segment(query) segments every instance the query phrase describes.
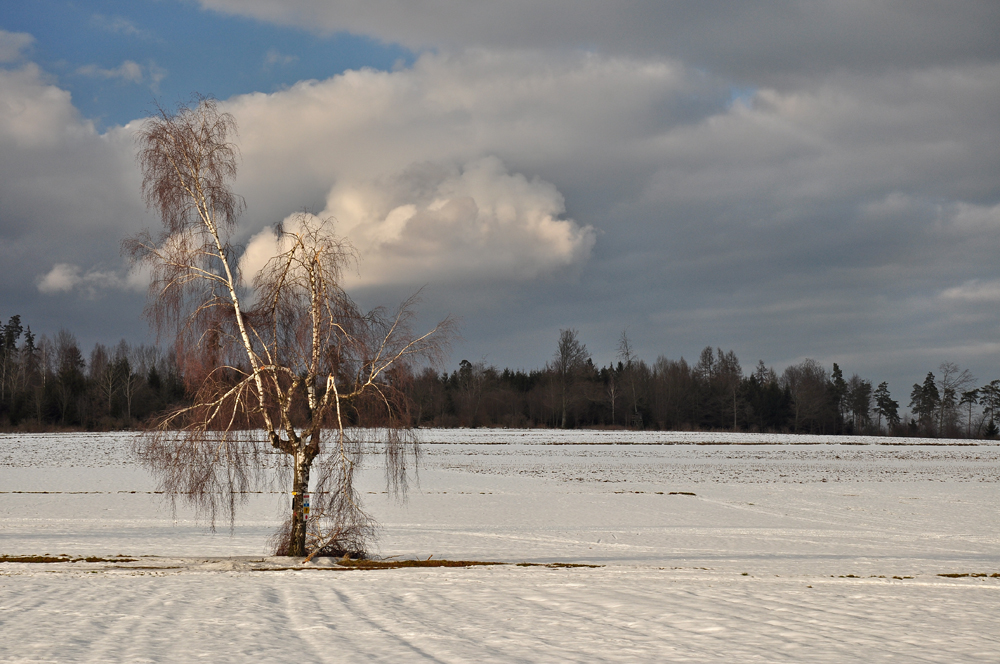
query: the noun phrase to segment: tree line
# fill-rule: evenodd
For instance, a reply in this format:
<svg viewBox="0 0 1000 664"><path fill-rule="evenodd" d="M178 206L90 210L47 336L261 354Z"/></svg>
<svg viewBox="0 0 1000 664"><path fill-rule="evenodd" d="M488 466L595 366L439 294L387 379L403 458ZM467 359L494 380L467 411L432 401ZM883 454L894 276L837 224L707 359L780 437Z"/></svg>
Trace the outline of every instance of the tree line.
<svg viewBox="0 0 1000 664"><path fill-rule="evenodd" d="M97 343L86 358L75 336L67 330L61 330L52 337L35 335L29 326L23 326L20 315L13 315L0 328L0 427L33 430L48 430L56 428L82 428L90 430L113 430L134 427L167 408L186 399L186 388L174 353L164 353L158 347L144 344L131 345L124 340L111 347Z"/></svg>
<svg viewBox="0 0 1000 664"><path fill-rule="evenodd" d="M976 438L1000 436L1000 379L977 387L972 373L946 361L912 388L906 410L892 397L887 382L876 384L855 374L847 378L836 362L828 369L810 358L779 373L760 361L747 373L734 352L706 346L694 364L661 356L650 364L636 356L626 333L621 336L615 363L598 368L575 330L561 330L552 360L541 368L524 371L463 360L451 373L431 369L392 376L409 400L408 415L413 426L565 428L596 427L672 430L708 430ZM109 430L136 427L164 410L189 403L192 397L178 353L147 344L131 345L124 340L110 347L98 342L85 357L72 333L63 329L52 337L34 335L16 314L0 327L0 427L34 429L71 428Z"/></svg>
<svg viewBox="0 0 1000 664"><path fill-rule="evenodd" d="M553 357L544 367L528 371L505 369L463 359L456 371L440 373L428 368L414 378L408 391L414 403L414 422L420 426L517 427L616 427L669 430L729 430L734 431L946 437L993 437L1000 433L994 419L1000 416L1000 379L976 388L973 374L948 361L913 386L906 412L891 395L887 381L876 384L855 374L846 378L837 362L829 369L809 358L778 373L760 361L747 373L734 352L706 346L694 364L661 356L650 364L636 356L626 332L620 336L615 363L602 367L596 366L576 330L561 330Z"/></svg>

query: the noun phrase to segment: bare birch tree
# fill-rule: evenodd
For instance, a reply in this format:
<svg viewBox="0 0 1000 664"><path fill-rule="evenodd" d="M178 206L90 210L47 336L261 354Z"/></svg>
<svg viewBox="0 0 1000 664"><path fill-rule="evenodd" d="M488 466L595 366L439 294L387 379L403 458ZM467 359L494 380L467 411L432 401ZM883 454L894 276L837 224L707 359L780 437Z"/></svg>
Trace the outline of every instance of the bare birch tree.
<svg viewBox="0 0 1000 664"><path fill-rule="evenodd" d="M642 423L642 419L638 409L638 399L635 384L634 368L635 356L630 339L627 335L627 328L620 335L617 355L620 361L623 362L623 369L629 385L632 399L632 411L629 417L629 426L641 427Z"/></svg>
<svg viewBox="0 0 1000 664"><path fill-rule="evenodd" d="M950 362L944 362L939 367L940 376L937 381L941 397L938 407L938 429L941 435L948 435L948 432L957 430L958 410L964 391L972 387L976 380L969 370L960 368L957 364Z"/></svg>
<svg viewBox="0 0 1000 664"><path fill-rule="evenodd" d="M173 497L181 496L213 520L220 511L231 520L247 492L282 479L291 480L292 513L276 546L280 553L299 556L324 548L363 552L375 534L375 524L363 509L353 480L364 453L377 443L385 463L387 483L395 493L405 490L408 465L417 455L416 441L408 435L409 413L399 385L415 360L436 358L448 336L450 319L422 336L412 333L413 298L391 313L381 308L364 314L339 285L342 271L355 257L350 245L333 234L332 222L301 214L289 228L277 228L276 255L254 279L249 293L239 272L238 258L229 240L245 203L230 187L237 173L238 149L231 140L237 130L233 116L219 111L214 100L199 98L194 106L181 106L175 114L162 110L137 135L144 200L162 217L163 229L157 236L145 232L124 241L123 248L136 262L147 264L153 274L146 314L160 333L173 329L193 403L163 415L155 430L141 439L139 458L160 474L163 489ZM316 517L307 521L304 508L314 462L320 470L314 487ZM291 477L272 459L275 449L286 457Z"/></svg>
<svg viewBox="0 0 1000 664"><path fill-rule="evenodd" d="M584 344L579 341L577 329L561 329L556 352L550 366L558 378L560 391L560 428L566 428L568 423L567 416L572 387L579 375L583 370L590 356L589 352Z"/></svg>

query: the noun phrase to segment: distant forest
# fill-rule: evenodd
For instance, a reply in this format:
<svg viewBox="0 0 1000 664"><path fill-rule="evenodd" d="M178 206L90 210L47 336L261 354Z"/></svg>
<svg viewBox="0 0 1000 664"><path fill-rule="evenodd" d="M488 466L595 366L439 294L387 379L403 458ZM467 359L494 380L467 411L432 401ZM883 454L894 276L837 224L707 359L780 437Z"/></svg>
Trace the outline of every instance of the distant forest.
<svg viewBox="0 0 1000 664"><path fill-rule="evenodd" d="M747 373L734 352L705 347L695 364L660 356L651 364L635 356L626 332L620 336L615 364L598 368L575 330L561 330L550 363L528 372L463 360L451 373L428 368L418 373L395 372L390 378L411 397L411 421L414 426L467 427L621 428L671 430L708 430L976 438L998 437L995 415L1000 408L1000 379L978 387L969 371L947 362L912 387L906 411L892 397L885 381L877 385L854 374L847 379L836 362L828 369L810 358L778 374L761 361ZM52 337L37 337L15 315L0 327L0 429L34 431L61 429L112 430L139 427L170 406L186 403L190 389L178 354L147 345L130 345L124 340L110 347L99 343L85 356L72 333L64 330Z"/></svg>

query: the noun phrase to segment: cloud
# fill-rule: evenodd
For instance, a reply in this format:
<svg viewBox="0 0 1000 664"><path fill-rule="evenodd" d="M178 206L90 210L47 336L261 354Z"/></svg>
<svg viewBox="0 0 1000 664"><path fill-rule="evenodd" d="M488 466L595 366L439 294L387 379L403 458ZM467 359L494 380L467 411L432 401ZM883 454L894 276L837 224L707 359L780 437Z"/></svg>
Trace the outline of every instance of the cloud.
<svg viewBox="0 0 1000 664"><path fill-rule="evenodd" d="M154 62L150 61L147 66L148 77L149 81L149 86L152 92L156 94L160 92L159 84L168 74L168 70L159 66Z"/></svg>
<svg viewBox="0 0 1000 664"><path fill-rule="evenodd" d="M94 14L91 18L91 24L107 32L145 39L152 39L153 35L148 31L137 27L133 21L121 16L108 16L100 14Z"/></svg>
<svg viewBox="0 0 1000 664"><path fill-rule="evenodd" d="M28 149L55 145L68 136L92 133L92 126L79 118L77 111L72 105L70 93L49 83L48 79L34 63L28 63L16 70L0 69L0 126L0 142ZM5 163L9 165L17 153L10 152Z"/></svg>
<svg viewBox="0 0 1000 664"><path fill-rule="evenodd" d="M994 27L1000 23L1000 6L992 0L954 0L946 5L935 3L904 3L887 0L848 3L841 0L766 0L750 3L734 3L721 0L634 0L612 3L601 0L510 0L500 3L470 3L459 0L418 0L402 3L392 0L372 0L362 3L332 3L325 0L199 0L204 8L317 31L364 34L417 49L589 49L610 54L674 57L728 75L774 79L780 75L824 73L844 69L894 69L997 59L1000 49Z"/></svg>
<svg viewBox="0 0 1000 664"><path fill-rule="evenodd" d="M116 79L125 83L138 84L147 83L149 88L155 93L159 93L159 83L168 75L168 71L151 60L145 67L131 60L126 60L120 66L110 69L102 68L93 64L85 65L76 69L76 73L83 76L108 79Z"/></svg>
<svg viewBox="0 0 1000 664"><path fill-rule="evenodd" d="M943 214L952 228L963 233L976 234L984 232L995 231L1000 228L1000 204L989 206L979 205L963 202L959 202L951 205Z"/></svg>
<svg viewBox="0 0 1000 664"><path fill-rule="evenodd" d="M476 311L477 335L505 344L478 301L508 300L532 312L529 326L555 334L568 324L607 337L611 348L623 320L654 353L695 354L706 343L725 344L775 363L824 350L833 357L863 352L874 367L906 362L904 355L936 338L964 346L990 332L977 311L966 317L937 297L946 285L993 277L991 248L1000 242L1000 225L986 223L1000 193L994 174L1000 170L1000 124L993 109L1000 108L1000 65L979 65L868 75L839 72L787 91L766 87L744 92L734 105L731 84L672 60L483 50L422 55L411 68L392 72L352 71L325 81L304 82L275 94L236 97L225 104L240 121L244 161L239 188L248 194L249 226L260 228L304 206L337 216L340 230L381 258L363 265L359 283L391 283L406 273L442 284L442 302ZM468 165L490 157L498 159L508 173L552 184L578 228L601 233L587 259L575 261L580 281L530 281L523 287L508 277L515 268L480 265L506 276L485 300L486 282L460 277L464 264L437 260L443 247L476 257L470 242L431 207L445 183L454 182ZM421 223L434 230L425 265L419 261ZM478 205L458 211L458 218L471 219ZM397 232L415 234L393 244ZM393 256L399 246L412 255Z"/></svg>
<svg viewBox="0 0 1000 664"><path fill-rule="evenodd" d="M80 67L75 71L80 75L110 79L120 79L126 82L135 83L142 83L144 79L143 67L134 61L126 60L116 68L110 69L101 68L92 64Z"/></svg>
<svg viewBox="0 0 1000 664"><path fill-rule="evenodd" d="M577 327L600 362L610 361L621 328L628 325L641 357L695 355L707 344L731 347L749 363L760 357L770 365L814 355L892 382L899 374L926 372L927 349L967 349L956 359L996 367L996 357L974 354L996 336L1000 315L988 300L998 279L994 248L1000 245L1000 117L1000 64L959 62L895 71L842 70L780 84L748 86L669 57L573 51L485 48L425 53L412 66L392 71L359 70L273 92L242 95L221 103L240 123L241 171L235 187L249 203L236 243L267 255L266 228L305 207L333 217L362 253L359 275L350 282L377 305L426 284L428 316L451 312L466 318L465 338L456 354L529 367L547 361L560 328ZM118 260L119 239L157 221L142 210L131 126L100 133L76 112L69 95L32 63L0 70L0 259L6 267L0 301L30 319L77 301L41 292L95 295L73 320L115 338L126 323L139 327L140 296L119 286L127 273Z"/></svg>
<svg viewBox="0 0 1000 664"><path fill-rule="evenodd" d="M277 65L286 66L298 61L298 56L294 55L289 55L283 54L274 48L269 48L265 55L264 62L265 69L269 69Z"/></svg>
<svg viewBox="0 0 1000 664"><path fill-rule="evenodd" d="M942 299L947 300L982 303L995 303L1000 302L1000 280L996 280L985 282L978 280L970 280L961 285L943 290L940 295Z"/></svg>
<svg viewBox="0 0 1000 664"><path fill-rule="evenodd" d="M16 62L22 59L24 53L35 41L32 35L25 33L18 33L10 32L0 29L0 64Z"/></svg>
<svg viewBox="0 0 1000 664"><path fill-rule="evenodd" d="M70 291L81 282L80 274L81 270L77 265L61 263L54 266L51 271L42 278L38 285L39 291L49 294Z"/></svg>
<svg viewBox="0 0 1000 664"><path fill-rule="evenodd" d="M629 176L645 172L658 157L646 143L656 132L689 121L690 107L676 101L689 95L702 105L724 107L729 91L702 75L690 75L675 63L664 61L634 61L580 54L550 59L536 53L475 53L424 55L409 69L386 73L372 70L351 71L324 81L305 81L279 93L246 95L229 100L224 106L239 119L244 163L240 184L260 228L303 206L321 210L332 184L344 179L372 181L398 174L418 163L462 165L486 156L495 155L513 172L550 181L566 196L563 185L542 173L558 168L562 180L579 186L579 194L598 200L597 190L619 190L614 196L598 202L601 210L638 182ZM599 188L582 182L591 177L604 178ZM280 206L272 193L280 191L283 199Z"/></svg>
<svg viewBox="0 0 1000 664"><path fill-rule="evenodd" d="M6 267L0 282L0 300L5 310L19 313L42 333L70 325L81 330L119 327L111 336L121 336L126 328L137 329L135 288L121 285L130 278L119 257L119 240L147 221L138 192L139 182L135 170L131 129L116 128L102 134L74 108L70 93L56 85L36 64L29 62L16 69L0 69L0 207L0 262ZM75 305L76 299L50 297L61 293L81 294L89 306ZM111 287L118 297L89 300Z"/></svg>
<svg viewBox="0 0 1000 664"><path fill-rule="evenodd" d="M139 270L130 271L123 276L116 271L93 268L85 272L77 265L69 263L58 263L38 281L37 287L40 292L47 295L62 293L77 292L92 300L109 290L143 290L148 286L149 277L146 272Z"/></svg>
<svg viewBox="0 0 1000 664"><path fill-rule="evenodd" d="M848 199L870 203L875 196L914 191L925 197L981 196L995 190L990 173L1000 163L991 146L1000 133L989 126L997 117L983 111L1000 101L1000 65L983 65L956 70L940 69L873 76L837 75L789 93L762 87L749 105L739 104L700 123L662 136L659 144L671 167L662 169L652 185L674 196L702 201L739 196L745 203L763 198L779 202L786 212L795 212L800 201Z"/></svg>
<svg viewBox="0 0 1000 664"><path fill-rule="evenodd" d="M271 222L288 214L252 192L278 191L315 209L324 204L331 182L346 177L374 179L422 162L463 164L486 155L495 155L514 171L552 181L568 201L598 218L632 209L621 221L622 230L646 225L641 220L691 206L713 210L717 220L761 226L787 223L842 207L841 218L859 218L859 209L894 193L940 200L989 198L996 189L994 174L1000 166L996 109L1000 102L1000 66L994 64L870 76L839 74L789 92L763 87L742 103L732 104L730 84L672 61L542 53L473 51L460 54L422 55L410 69L392 72L354 71L323 81L306 81L272 95L247 95L230 100L226 106L240 119L244 165L241 182L249 185L251 209L262 210Z"/></svg>
<svg viewBox="0 0 1000 664"><path fill-rule="evenodd" d="M525 281L584 262L590 255L596 235L592 226L581 227L572 220L559 218L564 212L564 199L552 184L509 172L498 158L490 156L467 163L460 168L425 163L378 181L340 181L330 192L326 208L319 217L332 217L361 255L360 277L347 276L346 283L352 286L463 281L467 286L470 280L506 280ZM254 274L272 256L275 237L267 228L249 241L243 262L243 274Z"/></svg>

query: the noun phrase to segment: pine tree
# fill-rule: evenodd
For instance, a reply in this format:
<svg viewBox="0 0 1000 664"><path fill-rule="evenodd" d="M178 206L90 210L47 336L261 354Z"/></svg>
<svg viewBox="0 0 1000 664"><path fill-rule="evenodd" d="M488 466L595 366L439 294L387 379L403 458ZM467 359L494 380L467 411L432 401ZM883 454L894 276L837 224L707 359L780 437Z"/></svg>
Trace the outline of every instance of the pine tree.
<svg viewBox="0 0 1000 664"><path fill-rule="evenodd" d="M899 424L900 420L898 413L898 402L892 399L886 382L881 382L874 392L875 405L876 403L875 412L878 416L878 422L877 427L879 432L881 432L881 421L882 417L886 417L887 427L891 433L893 427Z"/></svg>
<svg viewBox="0 0 1000 664"><path fill-rule="evenodd" d="M917 416L919 424L924 427L926 432L933 435L935 415L941 400L940 394L937 388L934 374L929 372L923 384L914 384L911 394L911 401L909 405L912 412Z"/></svg>

